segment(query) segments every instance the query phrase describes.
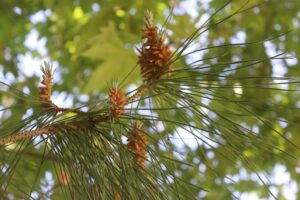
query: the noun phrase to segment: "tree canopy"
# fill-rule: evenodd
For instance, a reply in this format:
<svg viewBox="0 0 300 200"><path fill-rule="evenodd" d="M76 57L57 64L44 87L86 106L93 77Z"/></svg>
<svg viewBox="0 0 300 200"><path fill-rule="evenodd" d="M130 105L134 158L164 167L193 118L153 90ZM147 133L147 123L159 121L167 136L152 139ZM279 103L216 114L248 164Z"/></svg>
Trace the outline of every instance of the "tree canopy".
<svg viewBox="0 0 300 200"><path fill-rule="evenodd" d="M299 73L300 1L295 0L278 1L274 0L264 1L257 0L241 1L236 0L225 2L217 0L201 1L192 0L186 1L136 1L70 0L64 1L46 0L0 1L0 47L1 109L0 153L1 161L0 196L4 199L207 199L264 198L295 199L299 196L300 166L300 137L299 133L300 113ZM160 52L158 57L152 50L153 46ZM279 180L288 177L286 181Z"/></svg>

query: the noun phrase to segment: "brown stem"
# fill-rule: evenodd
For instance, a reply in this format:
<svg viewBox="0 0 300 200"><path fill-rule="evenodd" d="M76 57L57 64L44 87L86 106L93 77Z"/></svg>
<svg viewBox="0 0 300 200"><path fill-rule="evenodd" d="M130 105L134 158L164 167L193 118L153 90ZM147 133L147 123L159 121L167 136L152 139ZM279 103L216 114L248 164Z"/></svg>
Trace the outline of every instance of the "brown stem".
<svg viewBox="0 0 300 200"><path fill-rule="evenodd" d="M87 113L78 109L65 108L59 107L56 106L53 110L55 112L69 112L78 114Z"/></svg>
<svg viewBox="0 0 300 200"><path fill-rule="evenodd" d="M25 131L9 136L6 137L0 140L0 145L4 145L9 143L21 140L27 138L35 136L38 136L44 134L48 134L53 131L53 127L44 127L39 129L31 131Z"/></svg>
<svg viewBox="0 0 300 200"><path fill-rule="evenodd" d="M51 111L56 113L61 112L69 112L78 114L85 113L84 111L80 111L82 110L75 108L77 109L67 108L59 107L50 100L51 101L42 102L41 106L44 108L50 109Z"/></svg>
<svg viewBox="0 0 300 200"><path fill-rule="evenodd" d="M133 95L127 98L126 101L125 105L127 105L133 102L140 97L146 92L149 90L150 86L145 86L143 87L142 87L136 91Z"/></svg>

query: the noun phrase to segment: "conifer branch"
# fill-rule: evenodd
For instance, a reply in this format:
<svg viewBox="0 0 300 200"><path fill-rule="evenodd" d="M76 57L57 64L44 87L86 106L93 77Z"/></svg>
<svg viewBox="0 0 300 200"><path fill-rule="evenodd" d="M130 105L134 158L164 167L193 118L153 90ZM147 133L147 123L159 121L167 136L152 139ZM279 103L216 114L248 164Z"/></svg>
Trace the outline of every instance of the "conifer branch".
<svg viewBox="0 0 300 200"><path fill-rule="evenodd" d="M42 78L38 105L44 115L34 114L26 119L19 127L12 130L18 130L9 133L10 127L3 133L4 137L0 139L0 145L4 152L10 152L18 156L22 156L26 149L16 150L15 146L27 146L22 140L29 139L33 140L37 136L51 140L53 150L60 159L68 158L75 162L69 163L58 160L62 170L56 172L58 184L50 190L45 192L46 196L57 187L65 187L79 189L81 194L94 193L105 199L110 198L117 200L125 199L166 199L163 193L171 188L177 193L177 183L176 166L169 165L169 161L178 160L172 154L175 150L173 142L164 140L172 137L181 129L187 132L204 145L202 150L215 152L224 157L234 164L241 161L246 167L256 172L256 163L249 161L248 156L242 150L252 149L257 150L262 141L267 151L269 146L276 150L266 138L253 133L252 129L242 126L243 117L248 117L256 121L272 131L278 133L285 141L289 141L267 122L248 107L241 99L230 98L214 89L233 88L247 89L254 87L250 83L235 85L234 81L242 81L245 77L232 77L214 72L214 68L235 64L239 67L233 69L238 70L263 62L264 60L244 60L236 62L228 61L219 61L215 64L201 65L200 61L209 60L220 57L202 58L174 71L171 65L177 60L207 49L236 46L236 44L208 47L185 53L195 39L203 32L198 28L178 49L173 52L170 45L166 44L166 37L153 22L152 12L146 11L144 21L145 27L142 31L143 42L139 52L138 62L143 83L137 90L132 91L127 96L114 82L108 91L107 104L100 110L81 111L80 108L62 108L54 104L51 99L53 73L52 68L47 62L42 69ZM152 92L158 95L163 94L159 99L152 98L147 109L154 113L144 115L137 110L137 117L130 113L125 116L125 106L139 100L141 96L148 92ZM127 127L135 117L149 119L149 131L156 141L148 148L148 135L143 129L140 121L135 122L134 127ZM219 77L225 78L230 83L223 85L213 82ZM255 88L266 89L273 89L266 86L279 83L271 83L264 85L254 83ZM171 152L164 156L164 150L154 151L156 147L160 150L160 142ZM155 122L163 122L164 126L163 134L159 134L159 127ZM206 160L201 158L209 173L214 172ZM10 164L12 174L16 165L14 160ZM69 112L76 113L76 116L63 115ZM261 78L263 81L265 77L246 77L248 79ZM127 145L123 140L123 136L127 136ZM144 171L149 157L149 167ZM212 72L203 71L208 68L212 68ZM40 154L28 154L37 158ZM8 146L14 142L21 142L16 145ZM94 194L90 194L89 198L94 200ZM268 185L256 174L263 184ZM165 110L176 112L168 114ZM218 147L209 144L214 142ZM187 164L179 160L179 164ZM46 158L45 151L42 158ZM271 57L265 60L269 60L276 57ZM238 108L243 111L234 111ZM159 189L156 192L156 183ZM231 69L223 71L228 73ZM182 72L182 77L177 75ZM185 199L180 193L180 198ZM49 146L45 145L46 151ZM13 179L7 178L8 182ZM173 77L169 78L172 73Z"/></svg>
<svg viewBox="0 0 300 200"><path fill-rule="evenodd" d="M124 92L117 88L117 86L114 82L109 91L110 113L105 113L101 119L93 119L92 121L95 123L107 121L113 117L118 117L125 113L124 106L131 103L155 86L155 80L157 80L169 76L172 70L169 64L172 54L170 46L165 44L165 37L161 37L158 33L158 27L153 24L153 16L151 12L147 10L144 21L146 29L142 30L145 41L140 50L139 63L141 67L141 74L144 79L145 84L131 96L127 98L125 98ZM41 106L50 110L55 113L62 112L70 112L80 114L87 113L78 109L64 108L59 107L54 104L51 99L53 72L52 66L48 63L44 61L44 66L40 68L43 74L42 78L39 97L42 102ZM4 145L10 143L37 136L44 134L51 134L60 131L58 127L47 126L36 130L22 132L0 139L0 145ZM66 129L70 129L74 128L74 123L66 125ZM136 126L134 131L138 131Z"/></svg>

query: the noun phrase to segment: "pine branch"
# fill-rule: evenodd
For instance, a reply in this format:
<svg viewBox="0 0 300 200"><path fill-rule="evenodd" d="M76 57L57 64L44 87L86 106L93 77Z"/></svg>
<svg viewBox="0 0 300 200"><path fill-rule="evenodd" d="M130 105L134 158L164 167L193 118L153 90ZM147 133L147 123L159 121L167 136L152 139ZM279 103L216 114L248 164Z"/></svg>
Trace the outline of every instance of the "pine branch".
<svg viewBox="0 0 300 200"><path fill-rule="evenodd" d="M171 64L178 60L203 49L185 53L184 52L201 32L198 28L177 51L176 57L172 51L170 45L165 44L165 38L154 24L152 13L148 11L145 15L145 28L142 32L144 41L139 52L138 62L143 83L137 90L131 92L127 96L114 82L109 89L106 107L101 110L83 112L78 108L60 108L51 101L52 81L53 76L52 69L49 64L45 63L40 91L40 98L39 107L47 116L42 116L41 124L35 122L36 113L17 130L29 130L18 132L0 139L0 145L5 145L45 134L51 142L51 150L63 159L68 158L74 162L70 164L61 162L63 170L57 173L59 185L63 187L68 187L81 194L87 195L87 198L93 199L94 195L104 199L111 198L116 200L123 199L140 199L146 196L150 199L167 199L167 195L163 193L169 189L174 190L177 199L187 199L185 194L179 194L176 187L182 183L189 184L179 179L179 184L175 173L176 165L194 167L174 157L172 153L180 153L175 151L175 145L168 141L170 134L177 133L179 128L193 136L203 150L211 150L232 164L239 162L254 172L258 171L257 167L243 151L248 149L272 151L277 150L271 142L264 137L254 134L251 128L246 128L241 125L239 118L248 117L255 120L275 132L277 131L263 119L247 108L247 102L229 97L214 89L233 88L240 87L244 89L256 87L256 85L246 84L241 87L231 83L224 85L219 84L216 79L225 77L217 72L200 71L204 69L221 67L235 64L239 66L233 70L245 69L272 58L248 61L244 60L235 63L231 61L206 65L198 64L204 61L223 58L219 56L198 60L179 69L173 70ZM134 108L137 114L127 113L125 107L137 100L143 102L149 101L149 108ZM153 130L156 134L150 135L143 131L138 120L144 120L149 123L148 130ZM214 168L210 168L210 162L205 161L205 152L201 160L217 178L219 172L215 173ZM155 125L159 122L163 122L166 130L162 134ZM162 142L167 151L154 151L159 148ZM215 105L205 104L201 100L213 101ZM142 114L138 112L144 110L151 112L149 114ZM231 77L234 81L243 79L240 77ZM153 96L141 97L148 92ZM68 112L77 114L69 118ZM10 165L13 166L18 161L12 160ZM146 167L146 162L149 158L149 167ZM31 131L30 127L40 127ZM267 86L260 89L272 89ZM127 136L127 145L123 139ZM197 190L204 190L196 185ZM39 125L31 125L32 121ZM213 46L218 48L227 46ZM149 141L153 137L155 142ZM225 18L216 23L221 23ZM268 185L263 180L263 185ZM235 47L231 43L229 47ZM264 80L273 79L268 77ZM239 110L232 112L235 108ZM130 125L135 122L134 127ZM224 72L229 72L225 68ZM226 80L230 82L230 77ZM180 135L178 139L183 139ZM45 149L49 147L45 144ZM258 146L263 143L262 147Z"/></svg>

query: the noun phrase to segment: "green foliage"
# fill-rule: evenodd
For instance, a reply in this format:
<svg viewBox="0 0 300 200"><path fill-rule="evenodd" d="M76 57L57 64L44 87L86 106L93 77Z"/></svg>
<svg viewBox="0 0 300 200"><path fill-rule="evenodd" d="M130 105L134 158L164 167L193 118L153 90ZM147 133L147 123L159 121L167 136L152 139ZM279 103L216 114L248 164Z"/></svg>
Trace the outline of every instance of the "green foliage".
<svg viewBox="0 0 300 200"><path fill-rule="evenodd" d="M92 38L88 41L88 45L92 47L83 52L82 55L92 60L101 60L102 62L93 72L89 81L84 89L84 92L90 92L94 90L102 90L107 87L107 83L114 79L118 79L120 80L126 76L123 75L129 74L130 71L132 71L132 66L136 65L136 56L133 51L133 48L125 48L125 44L121 41L116 31L113 23L109 23L108 27L103 27L100 34ZM127 84L130 83L134 83L139 77L139 71L137 68L130 76L127 80ZM117 59L111 59L112 55L115 55ZM100 44L94 47L93 44Z"/></svg>

